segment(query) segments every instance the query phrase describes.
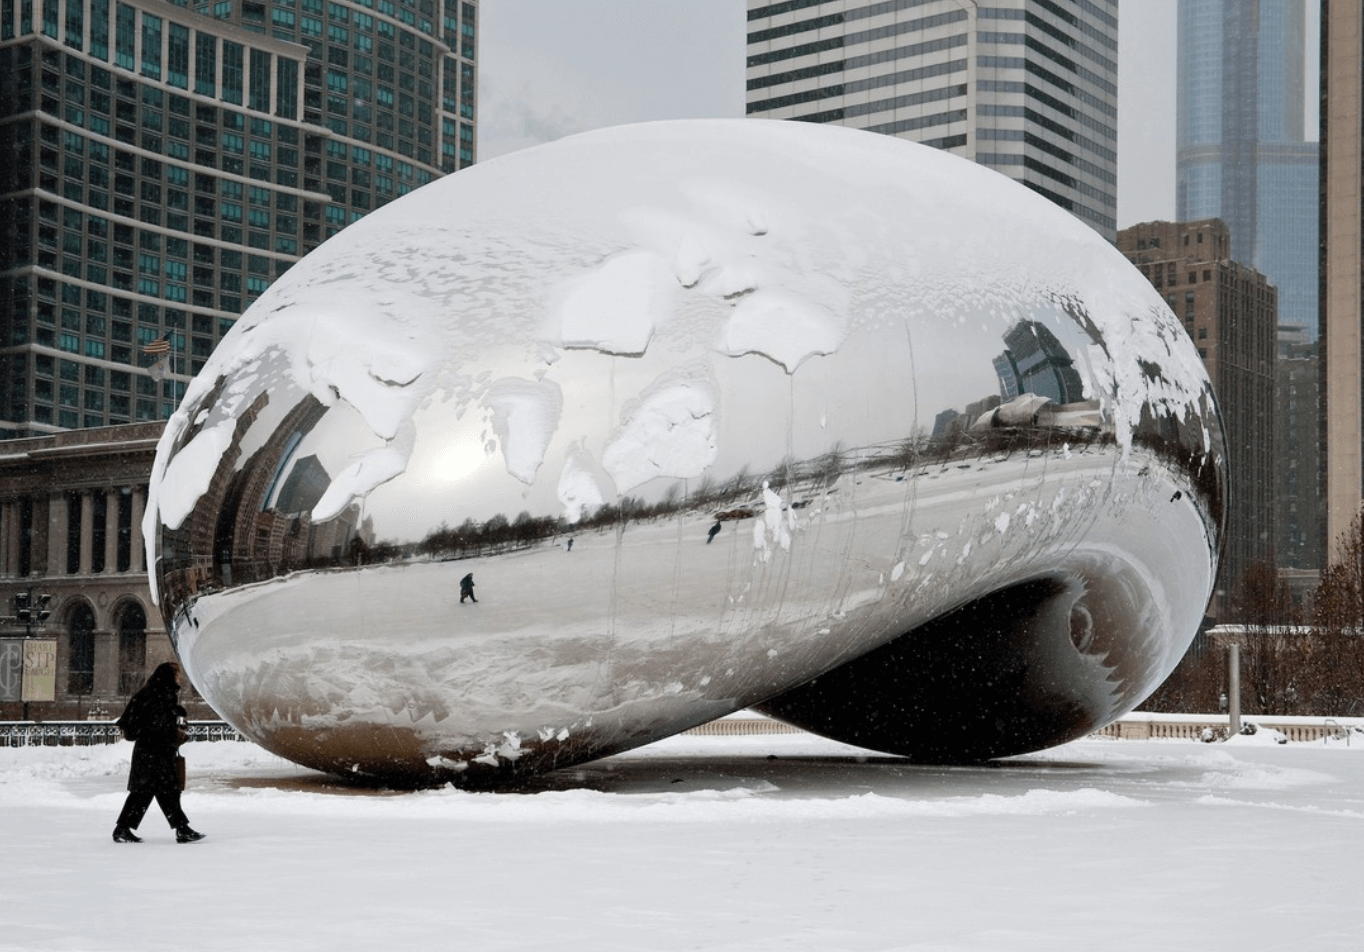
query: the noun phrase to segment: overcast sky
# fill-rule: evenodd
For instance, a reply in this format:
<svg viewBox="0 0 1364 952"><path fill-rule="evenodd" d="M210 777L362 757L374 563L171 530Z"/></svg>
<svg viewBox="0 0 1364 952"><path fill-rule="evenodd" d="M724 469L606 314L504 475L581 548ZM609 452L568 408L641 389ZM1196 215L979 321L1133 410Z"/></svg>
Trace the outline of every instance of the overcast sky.
<svg viewBox="0 0 1364 952"><path fill-rule="evenodd" d="M654 119L743 117L746 6L742 0L485 0L480 5L480 87L478 156L481 160L588 129ZM1124 0L1120 7L1118 166L1118 226L1174 217L1175 58L1176 0ZM1309 130L1315 126L1315 111L1309 115Z"/></svg>

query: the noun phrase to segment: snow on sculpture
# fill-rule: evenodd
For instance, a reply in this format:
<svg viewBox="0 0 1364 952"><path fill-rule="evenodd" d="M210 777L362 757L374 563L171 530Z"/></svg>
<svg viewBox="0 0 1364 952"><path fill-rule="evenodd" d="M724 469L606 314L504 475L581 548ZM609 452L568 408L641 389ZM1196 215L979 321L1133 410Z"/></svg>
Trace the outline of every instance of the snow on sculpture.
<svg viewBox="0 0 1364 952"><path fill-rule="evenodd" d="M752 705L835 738L923 760L979 759L1038 749L1082 735L1132 710L1171 671L1196 631L1215 577L1223 494L1221 428L1200 359L1160 296L1102 237L1021 185L954 156L899 140L830 126L744 120L653 123L588 133L490 161L431 184L352 225L296 265L251 306L192 383L159 446L145 526L158 601L184 668L202 695L243 734L300 765L393 781L494 783L620 751ZM475 575L479 601L460 603L460 578Z"/></svg>

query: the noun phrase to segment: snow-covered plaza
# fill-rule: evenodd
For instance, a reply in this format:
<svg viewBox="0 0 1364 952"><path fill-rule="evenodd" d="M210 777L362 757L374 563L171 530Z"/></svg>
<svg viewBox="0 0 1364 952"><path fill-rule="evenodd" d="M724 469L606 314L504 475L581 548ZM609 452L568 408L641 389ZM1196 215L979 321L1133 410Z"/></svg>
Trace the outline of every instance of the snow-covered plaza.
<svg viewBox="0 0 1364 952"><path fill-rule="evenodd" d="M7 887L0 950L322 950L377 949L804 950L1146 950L1356 952L1364 947L1364 741L1276 744L1264 733L1223 743L1091 739L984 767L919 767L806 735L678 736L636 751L542 778L521 793L363 791L282 761L249 743L210 742L190 744L186 810L207 841L179 847L154 808L142 826L143 844L115 845L109 835L122 800L131 746L0 748L0 788Z"/></svg>

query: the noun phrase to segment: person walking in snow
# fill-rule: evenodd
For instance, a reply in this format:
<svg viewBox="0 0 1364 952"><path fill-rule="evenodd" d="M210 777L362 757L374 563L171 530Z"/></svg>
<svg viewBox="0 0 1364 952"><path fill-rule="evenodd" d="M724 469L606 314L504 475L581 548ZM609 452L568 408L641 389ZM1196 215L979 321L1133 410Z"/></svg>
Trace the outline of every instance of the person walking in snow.
<svg viewBox="0 0 1364 952"><path fill-rule="evenodd" d="M142 840L134 833L154 798L170 826L175 830L177 843L191 843L203 839L204 835L192 829L180 803L182 784L177 762L179 746L189 737L185 727L186 710L178 703L180 667L171 661L157 667L142 688L132 698L117 722L126 737L134 742L127 797L113 832L115 843L138 843Z"/></svg>
<svg viewBox="0 0 1364 952"><path fill-rule="evenodd" d="M474 595L474 584L472 572L460 579L460 603L463 604L467 598L477 603L477 599Z"/></svg>

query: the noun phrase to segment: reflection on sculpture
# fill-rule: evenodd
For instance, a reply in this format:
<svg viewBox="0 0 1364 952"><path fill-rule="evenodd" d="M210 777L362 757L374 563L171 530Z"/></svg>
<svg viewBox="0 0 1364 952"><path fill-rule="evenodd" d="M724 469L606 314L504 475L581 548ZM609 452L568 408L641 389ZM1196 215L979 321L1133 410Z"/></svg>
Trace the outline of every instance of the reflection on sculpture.
<svg viewBox="0 0 1364 952"><path fill-rule="evenodd" d="M1159 296L1117 252L1066 213L997 174L928 148L842 128L749 120L661 123L589 133L489 162L435 183L357 223L300 262L247 312L192 385L159 450L146 526L161 606L186 671L205 698L244 735L301 764L347 774L420 782L494 783L627 749L751 705L839 739L924 760L976 759L1036 749L1077 737L1131 710L1169 673L1193 636L1214 580L1222 506L1221 431L1201 362ZM477 577L479 599L463 604L467 576Z"/></svg>

